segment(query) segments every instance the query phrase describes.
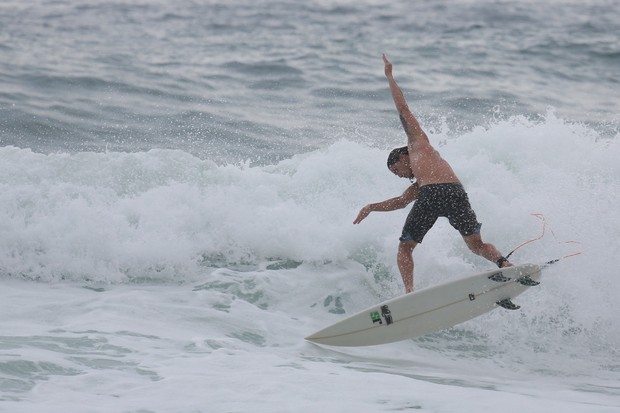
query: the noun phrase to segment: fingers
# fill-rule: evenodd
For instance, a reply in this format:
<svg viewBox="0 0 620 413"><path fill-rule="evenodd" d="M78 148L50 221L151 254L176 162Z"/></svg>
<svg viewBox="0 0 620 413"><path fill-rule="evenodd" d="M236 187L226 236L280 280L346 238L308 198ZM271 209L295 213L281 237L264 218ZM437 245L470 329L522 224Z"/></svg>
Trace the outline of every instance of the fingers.
<svg viewBox="0 0 620 413"><path fill-rule="evenodd" d="M385 72L386 76L390 76L392 72L392 65L385 54L384 52L382 55L382 56L385 66Z"/></svg>
<svg viewBox="0 0 620 413"><path fill-rule="evenodd" d="M366 207L363 207L358 214L358 215L354 221L353 224L358 224L369 215L370 212L369 211L368 212Z"/></svg>

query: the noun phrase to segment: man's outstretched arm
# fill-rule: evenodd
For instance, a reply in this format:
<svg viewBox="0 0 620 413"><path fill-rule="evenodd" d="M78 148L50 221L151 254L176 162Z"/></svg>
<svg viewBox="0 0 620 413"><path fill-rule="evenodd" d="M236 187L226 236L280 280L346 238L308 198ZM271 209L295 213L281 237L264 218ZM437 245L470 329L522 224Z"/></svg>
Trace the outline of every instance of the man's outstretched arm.
<svg viewBox="0 0 620 413"><path fill-rule="evenodd" d="M404 208L417 198L419 191L419 187L416 182L408 187L401 196L400 196L376 203L367 205L361 209L353 223L358 224L368 216L372 211L379 211L383 212L392 211Z"/></svg>
<svg viewBox="0 0 620 413"><path fill-rule="evenodd" d="M385 66L385 74L388 80L393 99L401 121L408 137L408 142L410 145L416 143L422 143L419 141L424 141L428 142L428 139L414 115L411 113L402 91L394 79L392 72L392 63L387 58L385 54L383 54L383 58Z"/></svg>

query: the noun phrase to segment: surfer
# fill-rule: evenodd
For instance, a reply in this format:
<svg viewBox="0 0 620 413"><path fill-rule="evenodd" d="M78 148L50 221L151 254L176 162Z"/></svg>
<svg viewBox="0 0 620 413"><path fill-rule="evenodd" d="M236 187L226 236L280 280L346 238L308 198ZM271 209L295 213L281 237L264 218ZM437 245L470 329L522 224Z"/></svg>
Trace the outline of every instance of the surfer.
<svg viewBox="0 0 620 413"><path fill-rule="evenodd" d="M413 183L401 195L384 201L367 205L362 208L353 224L358 224L374 211L391 211L404 208L412 202L416 201L408 215L401 234L397 257L397 262L407 293L413 292L413 274L414 270L413 249L418 245L440 216L447 217L451 225L460 232L466 244L472 252L493 262L500 268L513 265L492 244L483 242L480 233L481 225L478 221L469 201L468 196L454 171L435 149L408 106L403 93L393 77L391 63L383 53L385 72L396 108L408 139L407 146L394 149L389 155L387 161L388 169L398 177L410 179Z"/></svg>

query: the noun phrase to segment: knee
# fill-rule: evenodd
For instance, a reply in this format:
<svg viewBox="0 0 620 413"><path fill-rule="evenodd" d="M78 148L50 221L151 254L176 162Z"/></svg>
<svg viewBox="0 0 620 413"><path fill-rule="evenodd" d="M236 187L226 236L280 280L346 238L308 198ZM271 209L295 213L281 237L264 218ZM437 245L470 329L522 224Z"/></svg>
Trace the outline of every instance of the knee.
<svg viewBox="0 0 620 413"><path fill-rule="evenodd" d="M398 253L401 254L412 254L414 247L418 244L414 241L401 241L399 244L398 249Z"/></svg>

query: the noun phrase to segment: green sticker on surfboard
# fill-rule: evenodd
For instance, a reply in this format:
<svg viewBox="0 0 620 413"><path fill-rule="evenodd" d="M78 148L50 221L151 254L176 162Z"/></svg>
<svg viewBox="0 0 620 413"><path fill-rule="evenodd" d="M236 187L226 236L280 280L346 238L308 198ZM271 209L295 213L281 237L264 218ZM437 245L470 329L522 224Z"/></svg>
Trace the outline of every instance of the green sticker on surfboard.
<svg viewBox="0 0 620 413"><path fill-rule="evenodd" d="M371 321L372 319L373 324L379 322L377 323L382 323L382 321L380 313L378 311L374 311L370 313Z"/></svg>

